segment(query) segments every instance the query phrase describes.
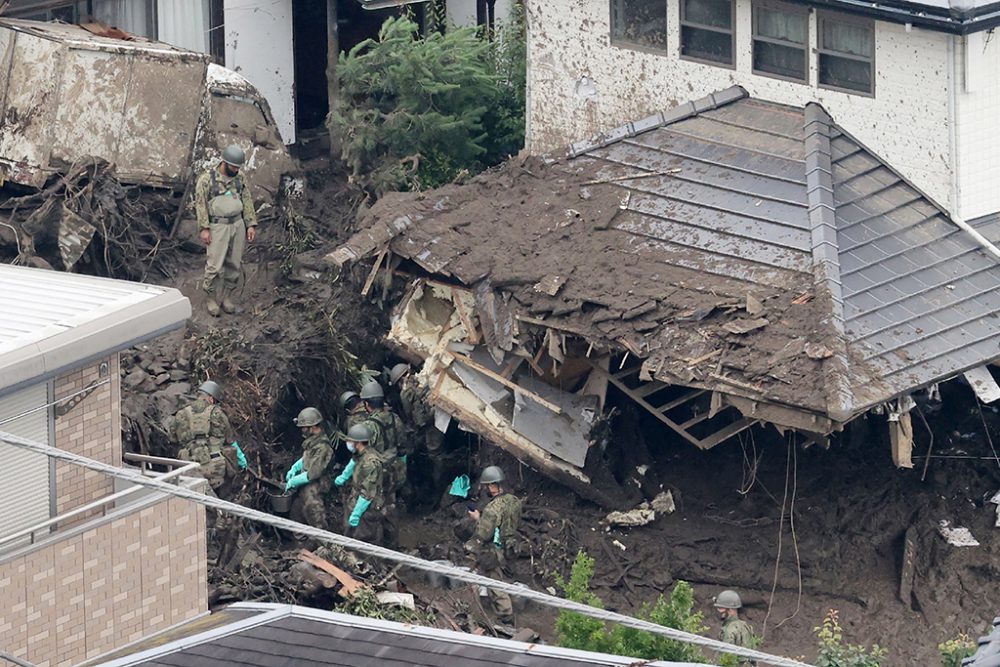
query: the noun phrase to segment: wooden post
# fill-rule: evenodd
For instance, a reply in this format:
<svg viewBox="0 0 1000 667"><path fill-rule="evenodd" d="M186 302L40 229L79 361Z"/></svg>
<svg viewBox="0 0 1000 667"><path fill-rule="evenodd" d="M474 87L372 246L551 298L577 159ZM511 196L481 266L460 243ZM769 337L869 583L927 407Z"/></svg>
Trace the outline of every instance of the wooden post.
<svg viewBox="0 0 1000 667"><path fill-rule="evenodd" d="M326 72L328 95L328 102L330 114L336 109L339 98L339 85L337 69L339 57L338 0L326 0L327 14L327 63ZM331 129L331 125L328 121L327 125L329 132L331 158L336 159L341 156L341 145L339 139Z"/></svg>

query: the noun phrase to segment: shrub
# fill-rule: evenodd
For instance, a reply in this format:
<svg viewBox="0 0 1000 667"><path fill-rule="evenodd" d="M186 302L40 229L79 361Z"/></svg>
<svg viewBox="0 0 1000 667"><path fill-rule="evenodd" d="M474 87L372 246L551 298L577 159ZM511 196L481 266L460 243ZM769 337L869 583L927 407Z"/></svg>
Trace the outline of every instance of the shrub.
<svg viewBox="0 0 1000 667"><path fill-rule="evenodd" d="M817 667L883 667L887 651L875 644L869 649L863 646L844 643L843 638L843 631L839 621L838 611L831 609L825 617L821 626L814 628L819 642L819 650L816 663Z"/></svg>
<svg viewBox="0 0 1000 667"><path fill-rule="evenodd" d="M967 634L961 633L955 638L944 642L938 645L938 649L941 655L943 667L960 667L964 659L972 656L976 652L977 644Z"/></svg>

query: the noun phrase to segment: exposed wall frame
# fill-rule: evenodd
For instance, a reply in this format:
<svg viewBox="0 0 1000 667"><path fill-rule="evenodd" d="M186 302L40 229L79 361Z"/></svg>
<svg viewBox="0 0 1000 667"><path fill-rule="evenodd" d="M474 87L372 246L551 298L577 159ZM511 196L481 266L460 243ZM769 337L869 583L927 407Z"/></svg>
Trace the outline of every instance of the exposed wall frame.
<svg viewBox="0 0 1000 667"><path fill-rule="evenodd" d="M688 16L687 4L695 0L679 0L680 31L679 54L681 59L687 60L729 69L736 69L737 54L736 43L736 0L726 0L729 6L729 28L725 28L691 20ZM686 35L693 31L729 35L729 62L704 57L685 53Z"/></svg>
<svg viewBox="0 0 1000 667"><path fill-rule="evenodd" d="M752 0L751 7L751 70L753 74L808 85L810 81L810 60L809 56L811 43L810 9L806 7L786 3L775 0ZM758 43L773 45L781 48L801 50L802 58L802 77L786 75L757 68L757 47ZM804 42L800 44L793 41L760 34L759 18L761 9L784 13L800 17L804 22Z"/></svg>
<svg viewBox="0 0 1000 667"><path fill-rule="evenodd" d="M876 94L876 45L877 36L875 28L875 20L835 12L823 11L817 11L816 63L817 67L817 86L821 88L838 91L844 93L874 98ZM823 82L823 60L826 57L869 64L869 87L868 91ZM860 28L869 31L871 55L867 57L831 49L824 41L824 29L827 23L831 22Z"/></svg>

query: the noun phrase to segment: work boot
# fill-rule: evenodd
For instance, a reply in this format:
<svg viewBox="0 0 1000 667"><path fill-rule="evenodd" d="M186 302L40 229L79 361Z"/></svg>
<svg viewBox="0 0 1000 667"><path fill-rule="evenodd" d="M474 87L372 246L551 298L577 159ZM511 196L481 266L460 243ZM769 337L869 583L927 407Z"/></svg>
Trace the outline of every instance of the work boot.
<svg viewBox="0 0 1000 667"><path fill-rule="evenodd" d="M233 314L237 312L237 308L235 304L230 300L229 294L231 290L227 289L223 289L222 294L221 308L225 313L229 314Z"/></svg>
<svg viewBox="0 0 1000 667"><path fill-rule="evenodd" d="M208 296L210 297L206 301L206 309L209 315L213 317L218 317L220 314L220 307L213 294Z"/></svg>

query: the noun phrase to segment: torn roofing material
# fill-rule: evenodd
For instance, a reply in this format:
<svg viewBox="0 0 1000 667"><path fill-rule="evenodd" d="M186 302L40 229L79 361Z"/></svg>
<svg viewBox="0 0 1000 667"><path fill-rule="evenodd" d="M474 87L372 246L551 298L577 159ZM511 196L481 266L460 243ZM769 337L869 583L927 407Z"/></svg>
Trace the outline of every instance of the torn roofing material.
<svg viewBox="0 0 1000 667"><path fill-rule="evenodd" d="M429 193L389 195L370 211L369 225L328 258L339 266L385 246L428 271L471 287L488 278L493 288L511 294L517 320L549 327L643 359L643 379L708 389L754 401L786 405L842 423L873 405L980 365L999 356L1000 267L934 203L835 123L819 105L795 108L749 98L741 88L733 88L572 145L568 160L512 162L497 171Z"/></svg>

